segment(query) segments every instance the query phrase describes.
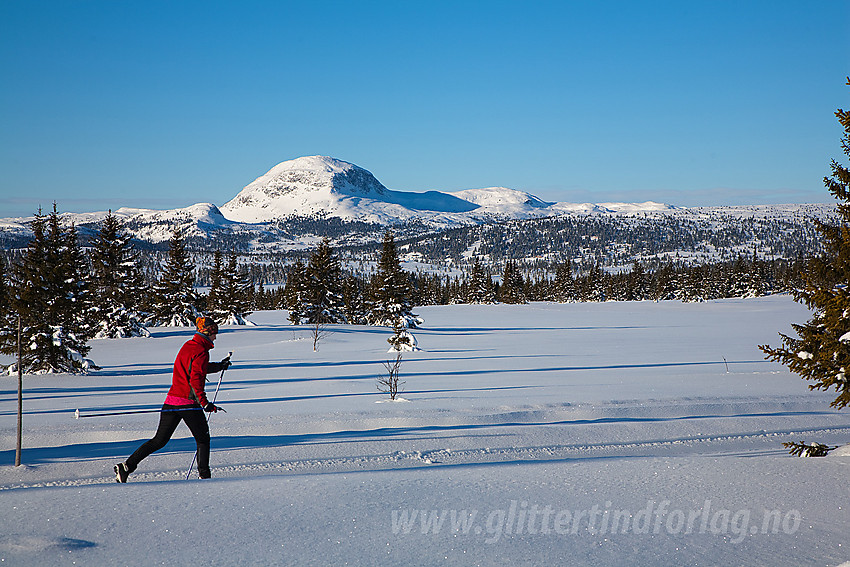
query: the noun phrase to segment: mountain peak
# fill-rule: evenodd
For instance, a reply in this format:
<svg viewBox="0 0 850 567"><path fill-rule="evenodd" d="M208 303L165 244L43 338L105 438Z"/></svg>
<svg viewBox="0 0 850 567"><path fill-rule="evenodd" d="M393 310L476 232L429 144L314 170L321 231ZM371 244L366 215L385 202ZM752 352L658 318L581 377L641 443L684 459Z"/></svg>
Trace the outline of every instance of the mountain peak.
<svg viewBox="0 0 850 567"><path fill-rule="evenodd" d="M662 210L668 206L656 203L631 204L611 203L606 206L586 204L554 203L546 202L527 192L501 187L493 187L452 192L428 191L423 193L389 190L368 171L354 164L328 156L314 155L281 162L246 186L219 210L227 220L245 223L265 223L293 217L330 217L383 224L395 224L415 220L428 220L440 224L468 224L482 218L521 219L572 213L630 213Z"/></svg>
<svg viewBox="0 0 850 567"><path fill-rule="evenodd" d="M327 156L306 156L280 163L242 189L236 197L220 208L229 219L244 222L266 222L294 214L312 214L326 212L339 212L339 201L348 197L368 198L382 200L388 191L369 171L350 163Z"/></svg>
<svg viewBox="0 0 850 567"><path fill-rule="evenodd" d="M332 174L343 173L357 166L353 164L327 156L316 155L301 157L279 163L273 167L265 174L257 179L261 179L268 176L277 176L296 171L303 172L310 172Z"/></svg>
<svg viewBox="0 0 850 567"><path fill-rule="evenodd" d="M544 209L554 204L546 202L527 192L501 187L489 187L481 189L469 189L450 193L455 196L480 206L496 210L500 209L513 210L519 207L531 209Z"/></svg>

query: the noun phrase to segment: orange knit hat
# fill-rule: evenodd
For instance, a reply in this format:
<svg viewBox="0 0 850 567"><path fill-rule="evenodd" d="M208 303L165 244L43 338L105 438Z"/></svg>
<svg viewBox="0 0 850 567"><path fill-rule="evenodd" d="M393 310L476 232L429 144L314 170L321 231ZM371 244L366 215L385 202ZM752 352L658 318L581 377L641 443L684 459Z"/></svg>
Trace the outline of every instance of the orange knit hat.
<svg viewBox="0 0 850 567"><path fill-rule="evenodd" d="M205 335L216 334L218 333L218 325L212 318L208 317L201 316L196 319L196 323L197 331Z"/></svg>

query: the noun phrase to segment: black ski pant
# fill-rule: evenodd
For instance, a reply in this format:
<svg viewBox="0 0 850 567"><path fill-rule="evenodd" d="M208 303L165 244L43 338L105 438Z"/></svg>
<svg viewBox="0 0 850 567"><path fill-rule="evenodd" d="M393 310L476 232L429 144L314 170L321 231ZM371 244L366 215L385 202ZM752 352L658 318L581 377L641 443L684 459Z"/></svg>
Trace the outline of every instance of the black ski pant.
<svg viewBox="0 0 850 567"><path fill-rule="evenodd" d="M209 463L210 447L210 437L208 424L204 412L200 406L175 406L164 404L162 409L158 428L154 437L143 444L127 459L126 464L128 471L132 473L143 459L166 445L174 433L181 420L188 426L197 444L197 454L198 472L203 477L208 477L210 473Z"/></svg>

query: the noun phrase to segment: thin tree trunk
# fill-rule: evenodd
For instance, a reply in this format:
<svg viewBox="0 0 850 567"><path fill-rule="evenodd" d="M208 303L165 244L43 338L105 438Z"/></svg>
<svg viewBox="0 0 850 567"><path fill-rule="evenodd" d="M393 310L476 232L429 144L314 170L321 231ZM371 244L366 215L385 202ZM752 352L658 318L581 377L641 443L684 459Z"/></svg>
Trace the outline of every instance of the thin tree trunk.
<svg viewBox="0 0 850 567"><path fill-rule="evenodd" d="M23 404L22 385L22 326L21 317L19 313L18 318L17 347L18 371L18 396L17 419L17 434L16 443L15 466L21 466L22 438L22 410Z"/></svg>

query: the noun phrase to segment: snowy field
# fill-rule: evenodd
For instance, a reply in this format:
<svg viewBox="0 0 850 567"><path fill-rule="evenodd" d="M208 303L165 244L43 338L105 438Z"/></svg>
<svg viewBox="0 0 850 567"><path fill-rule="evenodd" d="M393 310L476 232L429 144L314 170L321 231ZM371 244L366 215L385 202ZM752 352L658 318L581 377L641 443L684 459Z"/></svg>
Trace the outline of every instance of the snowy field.
<svg viewBox="0 0 850 567"><path fill-rule="evenodd" d="M387 356L387 328L334 327L313 353L308 327L289 327L282 311L253 314L257 327L224 327L211 356L216 361L232 350L235 366L226 372L218 401L228 412L212 415L212 480L184 480L195 446L183 424L168 447L144 460L127 485L115 484L111 469L154 433L158 417L155 413L85 418L93 413L156 409L164 402L175 352L192 335L189 329L153 329L153 339L95 340L90 357L104 368L89 376L26 376L23 467L14 467L16 377L0 377L0 561L4 565L365 565L834 566L850 561L850 454L845 447L825 458L788 457L782 441L850 442L850 412L830 410L831 393L809 392L803 380L764 358L756 345L780 343L777 333L810 316L787 296L690 304L663 302L428 307L418 310L426 325L415 333L422 351L404 355L405 400L391 403L375 387Z"/></svg>

